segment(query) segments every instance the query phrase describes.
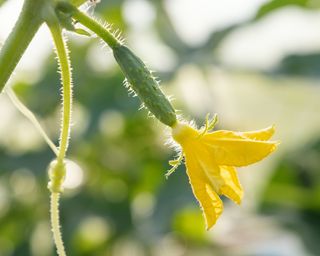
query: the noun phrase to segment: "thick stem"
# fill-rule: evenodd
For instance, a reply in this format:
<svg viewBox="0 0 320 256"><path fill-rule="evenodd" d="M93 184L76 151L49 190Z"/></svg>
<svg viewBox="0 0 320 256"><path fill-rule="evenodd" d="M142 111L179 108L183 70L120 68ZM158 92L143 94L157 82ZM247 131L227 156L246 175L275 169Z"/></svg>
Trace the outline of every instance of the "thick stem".
<svg viewBox="0 0 320 256"><path fill-rule="evenodd" d="M54 241L56 245L58 255L61 256L66 256L66 254L63 243L62 236L60 228L59 213L59 202L60 194L58 193L51 193L50 208L50 213L52 230L54 237Z"/></svg>
<svg viewBox="0 0 320 256"><path fill-rule="evenodd" d="M23 7L22 11L11 33L5 42L1 50L0 55L0 92L2 91L6 83L10 77L20 59L40 26L43 22L41 15L42 6L45 1L41 0L26 0Z"/></svg>

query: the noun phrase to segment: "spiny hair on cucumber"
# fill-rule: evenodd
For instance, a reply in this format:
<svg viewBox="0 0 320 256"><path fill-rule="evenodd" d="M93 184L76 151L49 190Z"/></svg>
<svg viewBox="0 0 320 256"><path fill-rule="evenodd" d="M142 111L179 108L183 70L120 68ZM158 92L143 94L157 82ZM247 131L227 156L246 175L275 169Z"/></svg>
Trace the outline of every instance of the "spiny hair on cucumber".
<svg viewBox="0 0 320 256"><path fill-rule="evenodd" d="M137 97L138 96L137 94L132 87L130 83L127 79L126 77L123 82L123 84L128 91L128 95L133 97Z"/></svg>
<svg viewBox="0 0 320 256"><path fill-rule="evenodd" d="M169 100L164 94L160 88L158 80L147 67L142 60L133 53L129 48L124 45L118 45L112 48L114 56L126 78L127 82L125 82L126 87L133 91L140 99L152 114L158 119L166 125L171 126L176 123L176 116L175 111L171 104Z"/></svg>

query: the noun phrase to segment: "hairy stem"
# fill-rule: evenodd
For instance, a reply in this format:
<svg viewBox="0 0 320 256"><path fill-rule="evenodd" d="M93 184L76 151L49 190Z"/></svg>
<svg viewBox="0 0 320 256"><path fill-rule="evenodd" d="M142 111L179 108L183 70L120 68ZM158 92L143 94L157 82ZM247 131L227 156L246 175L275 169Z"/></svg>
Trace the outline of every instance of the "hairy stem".
<svg viewBox="0 0 320 256"><path fill-rule="evenodd" d="M58 10L62 12L71 14L73 18L95 33L96 34L102 39L112 48L113 48L117 46L122 43L112 34L108 28L108 26L104 26L92 18L88 16L84 13L80 11L74 6L66 2L58 2L57 6Z"/></svg>
<svg viewBox="0 0 320 256"><path fill-rule="evenodd" d="M38 30L40 26L43 22L41 15L41 11L43 6L44 0L26 0L21 13L11 33L5 42L0 52L0 92L2 91L6 83L10 77L16 66L35 34Z"/></svg>
<svg viewBox="0 0 320 256"><path fill-rule="evenodd" d="M52 229L57 250L58 256L64 256L66 255L61 234L59 220L59 196L62 189L62 185L65 175L65 165L64 160L68 146L70 133L72 102L72 85L71 70L67 46L63 37L61 28L58 21L54 15L50 15L50 9L48 9L48 17L46 21L51 33L54 43L61 73L62 91L62 121L60 135L60 140L59 151L56 163L53 164L50 175L49 188L51 192L51 219Z"/></svg>
<svg viewBox="0 0 320 256"><path fill-rule="evenodd" d="M69 141L71 120L72 100L72 86L71 71L68 52L67 47L64 40L60 26L53 26L49 25L50 30L54 41L55 46L61 73L62 89L62 95L63 99L62 102L63 107L62 114L62 121L60 139L59 152L58 157L58 161L62 162L65 157L68 146Z"/></svg>
<svg viewBox="0 0 320 256"><path fill-rule="evenodd" d="M54 241L56 245L58 255L61 256L66 256L66 254L63 243L62 236L60 228L59 211L59 203L60 193L51 193L50 204L51 222L52 230L54 238Z"/></svg>

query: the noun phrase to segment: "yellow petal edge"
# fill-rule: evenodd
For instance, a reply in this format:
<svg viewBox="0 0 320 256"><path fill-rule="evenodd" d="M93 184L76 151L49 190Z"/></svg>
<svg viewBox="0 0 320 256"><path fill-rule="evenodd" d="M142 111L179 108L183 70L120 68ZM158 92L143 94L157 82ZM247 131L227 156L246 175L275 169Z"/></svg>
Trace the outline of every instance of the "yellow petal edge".
<svg viewBox="0 0 320 256"><path fill-rule="evenodd" d="M184 123L177 123L172 129L172 137L180 146L182 150L182 156L184 157L190 184L194 195L199 203L203 213L206 224L206 228L210 229L216 222L223 210L223 204L219 196L223 195L240 205L243 195L243 190L238 178L235 167L246 166L260 161L271 153L276 149L279 142L275 141L268 141L275 132L275 127L271 126L261 130L245 132L236 132L224 130L220 130L211 132L204 132Z"/></svg>

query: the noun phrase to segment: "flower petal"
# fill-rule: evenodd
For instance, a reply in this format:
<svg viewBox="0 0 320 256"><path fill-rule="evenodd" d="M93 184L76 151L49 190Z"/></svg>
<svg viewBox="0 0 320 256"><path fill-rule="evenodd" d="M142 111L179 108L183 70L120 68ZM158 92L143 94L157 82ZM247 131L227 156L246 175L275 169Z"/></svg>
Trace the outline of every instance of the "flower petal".
<svg viewBox="0 0 320 256"><path fill-rule="evenodd" d="M206 228L209 229L214 225L221 214L223 210L223 205L221 200L217 194L213 189L210 183L197 159L195 155L190 155L186 154L185 156L187 169L187 172L192 189L194 195L200 204L203 212L206 223Z"/></svg>
<svg viewBox="0 0 320 256"><path fill-rule="evenodd" d="M275 126L273 125L264 129L258 130L256 131L242 132L239 134L247 138L254 140L260 140L264 141L268 140L272 137L275 132Z"/></svg>
<svg viewBox="0 0 320 256"><path fill-rule="evenodd" d="M235 202L235 203L240 204L242 200L243 194L243 190L238 178L237 173L235 168L231 166L219 166L220 170L220 174L222 179L224 183L221 187L219 193L220 193L226 196Z"/></svg>
<svg viewBox="0 0 320 256"><path fill-rule="evenodd" d="M239 135L239 133L228 131L219 131L217 132L210 133L201 138L201 141L204 147L211 153L214 160L218 165L237 166L244 166L260 161L276 149L278 142L268 141L261 141L248 139Z"/></svg>
<svg viewBox="0 0 320 256"><path fill-rule="evenodd" d="M238 178L237 173L235 168L231 166L219 166L215 163L214 159L208 151L204 150L202 151L198 151L201 158L198 162L210 183L211 183L212 187L218 194L226 196L235 202L235 203L240 204L243 196L243 190Z"/></svg>

